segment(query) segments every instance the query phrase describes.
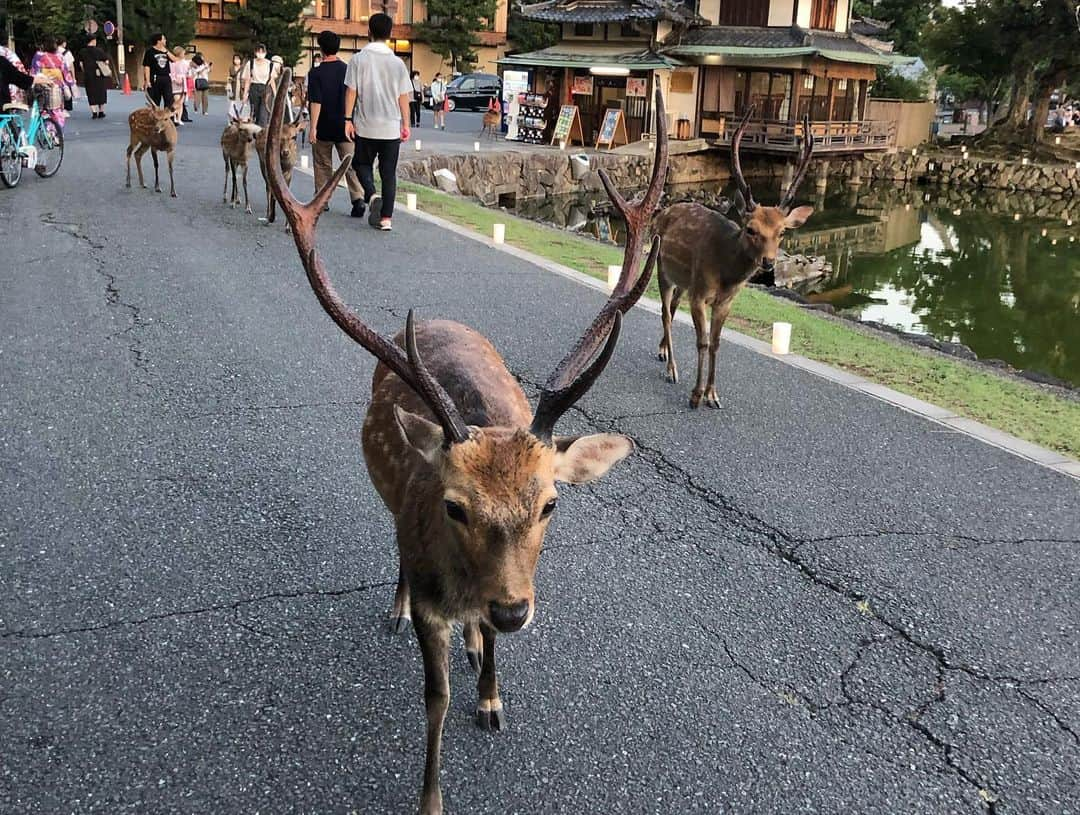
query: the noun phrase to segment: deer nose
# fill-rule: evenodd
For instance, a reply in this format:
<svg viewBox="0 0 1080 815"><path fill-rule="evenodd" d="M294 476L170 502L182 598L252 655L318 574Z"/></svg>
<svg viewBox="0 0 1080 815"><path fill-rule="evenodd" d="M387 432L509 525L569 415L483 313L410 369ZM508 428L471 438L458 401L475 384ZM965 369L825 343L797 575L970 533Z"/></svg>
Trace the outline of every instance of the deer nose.
<svg viewBox="0 0 1080 815"><path fill-rule="evenodd" d="M763 257L761 261L761 266L762 270L766 272L770 272L774 271L775 267L775 258Z"/></svg>
<svg viewBox="0 0 1080 815"><path fill-rule="evenodd" d="M505 604L494 602L489 603L489 611L492 623L501 633L509 633L519 630L526 622L529 612L529 603L526 599L512 604Z"/></svg>

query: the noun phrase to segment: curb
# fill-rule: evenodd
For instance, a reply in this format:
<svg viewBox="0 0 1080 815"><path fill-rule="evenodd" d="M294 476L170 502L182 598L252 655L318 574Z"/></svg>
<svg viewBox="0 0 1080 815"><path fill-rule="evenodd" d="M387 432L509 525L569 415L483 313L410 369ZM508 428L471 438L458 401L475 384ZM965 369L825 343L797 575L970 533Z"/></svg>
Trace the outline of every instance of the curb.
<svg viewBox="0 0 1080 815"><path fill-rule="evenodd" d="M725 327L722 340L824 379L845 388L887 403L958 433L966 435L1028 461L1080 481L1080 462L1065 455L1019 438L948 410L845 371L796 354L778 355L772 353L770 344ZM582 285L607 294L607 287L603 281L509 244L495 244L493 240L466 228L420 210L411 211L401 208L400 213L452 232ZM652 298L642 297L635 307L660 316L661 304ZM675 321L688 326L694 325L689 315L679 310L674 316ZM296 167L295 171L312 176L312 170ZM432 189L432 194L445 194Z"/></svg>

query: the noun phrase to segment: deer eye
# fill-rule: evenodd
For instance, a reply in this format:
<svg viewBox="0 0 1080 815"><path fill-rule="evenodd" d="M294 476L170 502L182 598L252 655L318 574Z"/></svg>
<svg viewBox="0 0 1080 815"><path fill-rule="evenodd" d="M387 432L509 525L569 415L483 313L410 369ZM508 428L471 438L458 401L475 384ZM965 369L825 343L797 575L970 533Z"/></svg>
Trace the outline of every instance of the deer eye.
<svg viewBox="0 0 1080 815"><path fill-rule="evenodd" d="M751 227L747 227L746 230L747 236L752 238L757 237L759 233L755 228Z"/></svg>
<svg viewBox="0 0 1080 815"><path fill-rule="evenodd" d="M557 505L557 499L552 497L544 506L541 511L540 517L543 519L548 518L554 511Z"/></svg>
<svg viewBox="0 0 1080 815"><path fill-rule="evenodd" d="M467 525L468 523L466 512L462 506L456 502L447 499L444 503L447 515L453 520L463 525Z"/></svg>

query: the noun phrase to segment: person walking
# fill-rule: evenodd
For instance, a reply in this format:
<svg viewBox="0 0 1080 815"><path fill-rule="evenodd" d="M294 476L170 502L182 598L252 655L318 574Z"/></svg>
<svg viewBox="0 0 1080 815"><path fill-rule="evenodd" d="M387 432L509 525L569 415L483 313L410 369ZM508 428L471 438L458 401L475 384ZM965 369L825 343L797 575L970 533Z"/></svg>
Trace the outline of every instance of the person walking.
<svg viewBox="0 0 1080 815"><path fill-rule="evenodd" d="M191 71L194 89L193 100L193 108L197 113L201 107L202 115L208 115L208 100L209 78L213 62L207 62L201 52L197 52L192 59Z"/></svg>
<svg viewBox="0 0 1080 815"><path fill-rule="evenodd" d="M71 83L67 87L64 100L64 109L69 112L73 110L75 100L78 96L78 86L75 80L75 57L67 46L67 42L65 38L58 38L57 43L57 52L63 61L66 70L71 79Z"/></svg>
<svg viewBox="0 0 1080 815"><path fill-rule="evenodd" d="M104 50L97 45L97 38L94 34L88 38L87 45L79 52L79 61L82 70L86 95L93 119L105 118L105 106L107 102L107 80L112 76L112 72L108 57Z"/></svg>
<svg viewBox="0 0 1080 815"><path fill-rule="evenodd" d="M423 85L419 71L413 70L410 77L413 89L413 98L410 103L411 121L411 125L415 128L421 127L421 114L423 98Z"/></svg>
<svg viewBox="0 0 1080 815"><path fill-rule="evenodd" d="M254 57L244 66L242 74L243 80L243 92L241 98L247 101L250 106L250 118L256 125L267 126L269 119L265 99L267 88L271 78L272 64L267 57L267 47L260 42L256 47Z"/></svg>
<svg viewBox="0 0 1080 815"><path fill-rule="evenodd" d="M446 85L442 77L441 72L436 72L431 84L430 88L434 118L434 129L445 129Z"/></svg>
<svg viewBox="0 0 1080 815"><path fill-rule="evenodd" d="M387 44L392 32L393 22L389 15L379 12L369 18L370 43L352 57L347 68L345 80L345 136L356 141L353 163L364 192L364 201L370 209L369 224L383 231L391 231L396 191L396 172L401 143L410 137L410 103L413 87L404 63ZM382 191L381 197L376 194L373 167L378 160Z"/></svg>
<svg viewBox="0 0 1080 815"><path fill-rule="evenodd" d="M229 118L242 118L243 99L242 92L243 85L242 81L243 59L239 54L234 53L229 71L229 76L226 88L226 96L230 103L229 108Z"/></svg>
<svg viewBox="0 0 1080 815"><path fill-rule="evenodd" d="M35 54L31 63L31 75L43 74L53 82L59 92L59 99L54 99L49 106L49 111L62 128L66 118L66 111L65 101L71 98L70 86L74 83L74 78L68 70L62 57L58 52L58 47L55 39L49 35L42 39L41 47Z"/></svg>
<svg viewBox="0 0 1080 815"><path fill-rule="evenodd" d="M155 105L173 109L175 100L173 95L170 68L170 64L176 58L167 49L166 36L162 33L158 33L151 36L151 47L146 50L142 63L143 69L144 87Z"/></svg>
<svg viewBox="0 0 1080 815"><path fill-rule="evenodd" d="M171 53L175 57L170 66L171 87L175 102L174 103L175 113L174 120L176 124L181 125L191 122L186 106L187 96L187 84L190 67L190 63L182 46L176 46Z"/></svg>
<svg viewBox="0 0 1080 815"><path fill-rule="evenodd" d="M355 144L346 137L345 118L345 89L346 65L337 56L340 46L340 37L334 31L324 30L317 37L323 60L309 72L307 79L310 116L310 138L312 150L315 188L320 190L333 174L332 165L334 150L340 160L352 162ZM354 168L346 172L346 181L352 205L351 216L363 217L365 194Z"/></svg>

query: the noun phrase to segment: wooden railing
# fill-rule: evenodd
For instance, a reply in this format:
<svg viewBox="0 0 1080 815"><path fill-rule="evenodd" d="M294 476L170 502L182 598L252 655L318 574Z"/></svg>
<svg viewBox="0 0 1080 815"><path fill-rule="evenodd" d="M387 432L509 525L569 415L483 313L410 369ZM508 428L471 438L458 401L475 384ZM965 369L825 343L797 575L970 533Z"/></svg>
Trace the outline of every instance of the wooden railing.
<svg viewBox="0 0 1080 815"><path fill-rule="evenodd" d="M815 152L856 152L887 149L895 143L894 123L887 121L869 121L853 122L819 121L810 123L810 129L815 139ZM803 135L803 126L801 122L795 123L784 121L750 121L742 140L743 148L762 152L786 153L798 151ZM718 145L729 145L739 119L731 114L719 114L717 118L705 119L702 124L702 135Z"/></svg>

